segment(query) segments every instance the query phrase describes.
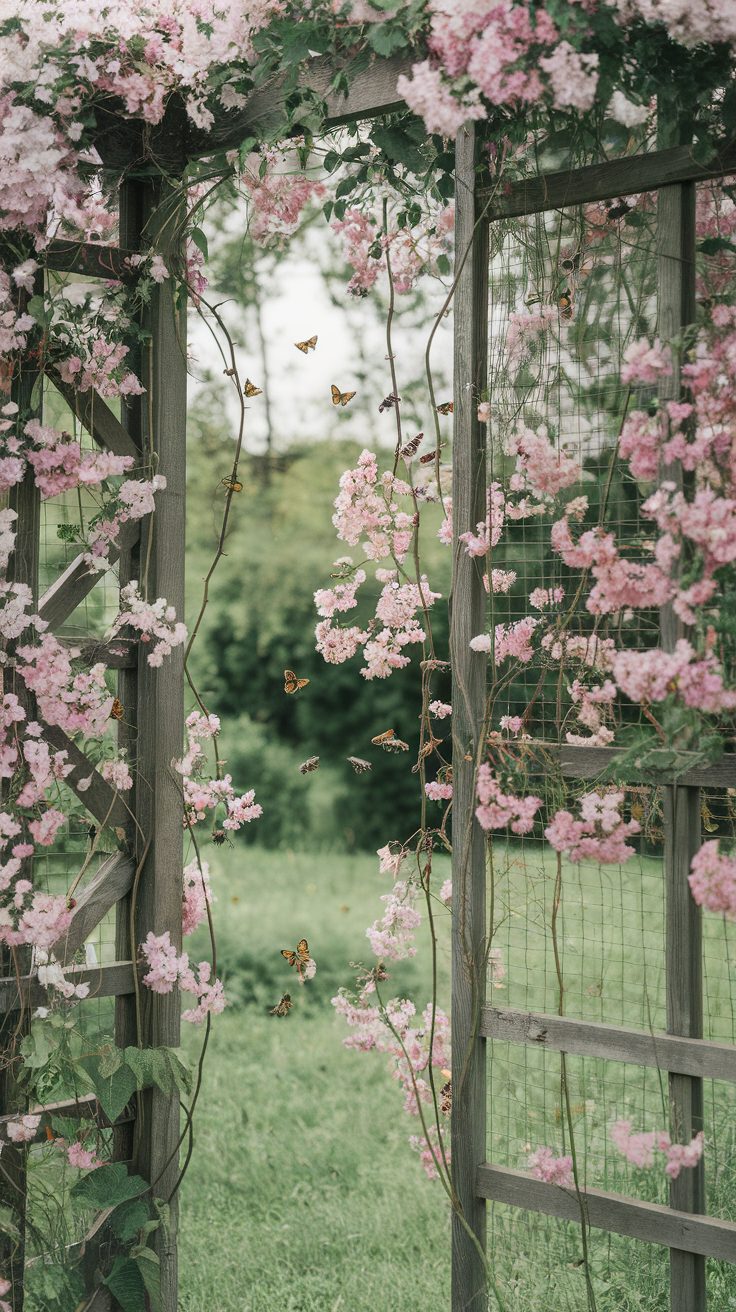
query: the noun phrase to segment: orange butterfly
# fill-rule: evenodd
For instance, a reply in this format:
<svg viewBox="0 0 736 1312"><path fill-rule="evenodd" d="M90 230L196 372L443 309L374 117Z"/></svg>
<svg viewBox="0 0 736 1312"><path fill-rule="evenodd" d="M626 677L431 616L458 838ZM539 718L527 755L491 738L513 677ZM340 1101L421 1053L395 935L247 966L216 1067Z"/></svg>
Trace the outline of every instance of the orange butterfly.
<svg viewBox="0 0 736 1312"><path fill-rule="evenodd" d="M292 1006L291 995L288 993L284 993L279 1002L273 1008L269 1009L269 1014L279 1016L287 1016Z"/></svg>
<svg viewBox="0 0 736 1312"><path fill-rule="evenodd" d="M346 406L356 395L356 391L341 392L337 386L332 383L331 388L332 404Z"/></svg>
<svg viewBox="0 0 736 1312"><path fill-rule="evenodd" d="M114 719L118 721L122 720L124 713L124 708L120 700L115 696L110 712L110 718Z"/></svg>
<svg viewBox="0 0 736 1312"><path fill-rule="evenodd" d="M242 492L243 488L243 483L237 480L225 477L221 480L221 484L229 491L236 493Z"/></svg>
<svg viewBox="0 0 736 1312"><path fill-rule="evenodd" d="M560 296L558 300L558 306L560 310L561 317L567 320L571 319L573 314L572 305L572 299L569 291L565 291Z"/></svg>
<svg viewBox="0 0 736 1312"><path fill-rule="evenodd" d="M284 672L284 692L292 695L308 685L310 681L308 678L299 678L293 670L286 669Z"/></svg>
<svg viewBox="0 0 736 1312"><path fill-rule="evenodd" d="M301 342L293 343L302 353L307 354L311 348L311 350L315 350L318 339L317 334Z"/></svg>
<svg viewBox="0 0 736 1312"><path fill-rule="evenodd" d="M246 378L243 390L246 397L251 398L262 394L262 389L258 388L250 379Z"/></svg>
<svg viewBox="0 0 736 1312"><path fill-rule="evenodd" d="M452 414L454 411L454 401L448 401L437 406L436 409L439 414L446 415Z"/></svg>
<svg viewBox="0 0 736 1312"><path fill-rule="evenodd" d="M383 745L387 742L395 737L395 729L389 729L372 738L371 741L372 745Z"/></svg>
<svg viewBox="0 0 736 1312"><path fill-rule="evenodd" d="M281 955L287 960L290 967L296 967L298 971L310 958L308 943L306 939L301 939L296 946L296 950L284 949L281 950Z"/></svg>

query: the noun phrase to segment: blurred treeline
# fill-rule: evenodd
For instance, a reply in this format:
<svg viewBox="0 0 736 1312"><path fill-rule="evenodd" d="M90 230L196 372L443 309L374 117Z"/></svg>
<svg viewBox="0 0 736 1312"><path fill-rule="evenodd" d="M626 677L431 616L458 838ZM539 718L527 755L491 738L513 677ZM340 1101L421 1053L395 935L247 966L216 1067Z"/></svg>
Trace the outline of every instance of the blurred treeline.
<svg viewBox="0 0 736 1312"><path fill-rule="evenodd" d="M327 665L315 650L314 590L329 585L333 561L348 554L368 569L361 609L342 617L348 623L367 621L380 589L373 576L377 562L364 562L362 550L338 541L331 521L340 472L354 465L363 445L375 448L369 415L363 423L356 402L348 440L336 436L329 395L319 436L273 433L264 452L247 451L239 468L244 490L234 496L225 554L214 575L207 612L190 662L194 678L208 709L222 716L221 750L238 789L254 788L265 814L244 836L268 847L295 845L314 850L374 849L391 838L405 838L417 825L419 786L407 763L415 758L419 726L421 646L410 646L411 665L385 680L365 681L359 656L342 666ZM199 388L190 411L188 449L188 621L192 624L202 595L202 581L216 549L225 497L221 481L232 469L234 424L213 346L209 383ZM262 295L278 274L278 252L259 252L240 234L230 239L223 230L210 243L215 300L218 284L227 289L231 325L235 305L244 340L263 346ZM450 553L435 537L442 517L437 506L423 510L422 568L444 597L434 605L433 629L439 654L446 651ZM349 272L340 277L327 250L325 280L332 304L346 300L345 313L375 321L383 309L375 297L358 303L343 295ZM355 364L375 413L388 366L367 353ZM410 755L391 755L371 745L371 737L390 727L410 744ZM310 684L295 696L284 695L284 668L293 669ZM373 770L357 777L345 759L351 754L372 761ZM401 303L416 322L421 320L421 291ZM298 764L316 754L321 762L317 772L301 775ZM401 388L405 398L423 391L419 377ZM391 432L386 430L383 468L392 464ZM435 695L449 699L449 680L434 682ZM295 395L293 432L303 429ZM260 367L256 376L265 388L268 381ZM292 239L288 252L292 259L299 239ZM200 347L200 359L209 362L209 353ZM291 386L288 375L278 386Z"/></svg>

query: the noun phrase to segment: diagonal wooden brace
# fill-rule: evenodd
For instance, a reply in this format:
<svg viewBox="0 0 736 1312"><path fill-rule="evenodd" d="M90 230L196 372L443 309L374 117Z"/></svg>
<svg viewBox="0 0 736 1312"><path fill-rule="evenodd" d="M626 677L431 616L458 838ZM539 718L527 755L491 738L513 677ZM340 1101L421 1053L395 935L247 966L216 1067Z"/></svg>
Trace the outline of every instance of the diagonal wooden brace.
<svg viewBox="0 0 736 1312"><path fill-rule="evenodd" d="M49 370L47 376L62 396L74 415L99 445L117 455L131 457L137 464L141 458L141 452L127 431L99 395L95 391L80 392L70 385L64 382L55 370Z"/></svg>
<svg viewBox="0 0 736 1312"><path fill-rule="evenodd" d="M37 613L54 629L58 628L75 610L92 590L102 576L99 571L92 570L81 553L41 596ZM121 551L131 548L136 542L140 534L140 522L130 521L122 526L118 540L119 547L111 547L108 554L109 565L115 564Z"/></svg>
<svg viewBox="0 0 736 1312"><path fill-rule="evenodd" d="M47 725L41 721L42 737L55 751L66 751L68 762L74 767L64 781L73 789L80 800L99 825L112 828L124 826L130 821L130 814L122 798L100 774L85 754L60 727ZM92 780L87 788L79 788L80 782L88 779Z"/></svg>

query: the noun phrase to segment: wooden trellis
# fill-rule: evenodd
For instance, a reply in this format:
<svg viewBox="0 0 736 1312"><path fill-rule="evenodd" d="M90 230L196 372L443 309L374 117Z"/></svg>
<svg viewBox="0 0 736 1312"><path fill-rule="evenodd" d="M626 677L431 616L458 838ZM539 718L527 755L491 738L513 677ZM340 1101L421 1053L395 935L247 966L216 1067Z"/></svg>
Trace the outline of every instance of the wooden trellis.
<svg viewBox="0 0 736 1312"><path fill-rule="evenodd" d="M451 636L453 667L455 818L453 958L453 1179L465 1221L453 1220L453 1312L479 1312L486 1304L484 1263L486 1199L578 1220L577 1201L563 1190L486 1162L486 1043L494 1038L653 1066L669 1071L672 1108L685 1136L698 1127L703 1078L736 1079L736 1050L703 1040L698 917L685 884L690 854L699 841L699 787L736 784L736 764L693 770L667 791L668 1033L654 1036L623 1028L490 1007L485 1000L485 842L474 818L474 765L484 710L484 657L470 653L469 639L484 627L483 565L455 548ZM692 319L693 181L720 176L736 165L736 152L701 167L685 146L512 185L492 200L477 184L475 130L461 131L456 148L456 234L454 512L456 534L485 518L485 433L476 419L477 401L487 382L488 225L497 219L659 187L661 200L660 317L664 337ZM75 971L97 997L116 997L116 1042L122 1046L138 1041L133 1002L135 945L151 930L180 941L182 834L180 793L170 768L181 747L183 668L180 650L152 675L137 643L117 641L103 659L119 671L119 695L126 712L120 738L136 770L133 819L100 776L79 796L95 821L124 831L120 852L106 860L78 900L71 929L56 949L61 960L80 948L104 915L117 908L116 962ZM121 422L99 396L79 397L51 378L100 446L151 463L168 478L153 521L123 529L118 560L120 582L139 577L141 561L147 560L150 594L164 596L182 615L184 606L186 368L182 316L167 282L156 288L145 316L151 344L135 364L147 388L145 399L126 404ZM207 134L193 127L174 104L158 130L101 117L98 147L106 164L126 170L120 194L119 247L56 241L48 253L47 268L105 278L121 269L125 254L153 245L176 267L170 194L160 170L175 180L189 160L236 146L268 124L285 100L278 82L255 93L243 111L226 113ZM672 1252L672 1312L697 1312L704 1307L704 1258L736 1259L736 1225L703 1216L702 1168L673 1184L670 1209L589 1189L586 1201L590 1225L669 1246ZM116 1159L128 1162L166 1198L177 1178L178 1096L145 1093L139 1126L130 1109L118 1120L114 1141ZM409 69L402 59L378 61L355 77L347 97L333 93L334 68L316 59L307 83L327 101L326 128L401 108L395 80ZM12 496L20 523L11 576L38 593L39 499L29 478ZM10 1070L2 1084L0 1203L14 1207L22 1230L26 1148L8 1145L5 1122L18 1108ZM70 616L96 581L79 559L38 600L37 610L54 630ZM13 978L7 967L0 984L3 1046L16 1039L44 992L29 975ZM148 1045L178 1044L179 996L142 993L142 1041ZM177 1309L176 1210L169 1231L159 1238L164 1312ZM561 749L562 771L570 777L596 775L607 760L606 749ZM58 729L46 728L48 742L69 752L72 787L92 772L88 760ZM23 1245L14 1245L12 1258L13 1312L23 1309ZM23 366L16 399L27 410L36 378L30 356ZM93 1098L54 1109L66 1115L99 1118L101 1113ZM110 1304L102 1290L93 1306L99 1312ZM135 926L131 937L131 900L135 883ZM96 646L88 651L90 663L103 654Z"/></svg>
<svg viewBox="0 0 736 1312"><path fill-rule="evenodd" d="M736 152L728 150L705 167L695 161L688 146L675 145L644 155L512 183L497 193L478 183L476 129L461 132L456 149L456 224L459 277L455 303L454 572L451 626L455 808L453 871L453 1081L452 1158L456 1188L472 1233L453 1217L453 1312L479 1312L486 1307L485 1238L487 1200L580 1223L580 1204L574 1192L486 1160L486 1045L494 1040L541 1047L545 1050L654 1067L668 1073L670 1112L679 1140L686 1141L703 1126L703 1079L736 1080L736 1047L703 1039L703 990L700 915L687 884L690 862L701 841L700 789L736 786L736 757L727 756L716 766L685 771L674 786L663 777L667 1033L650 1033L611 1025L491 1006L485 999L485 956L488 940L485 838L473 815L475 768L482 757L486 656L470 651L469 638L485 629L485 561L469 558L456 539L486 517L485 426L477 420L477 403L488 383L489 230L496 221L657 190L657 303L659 336L669 341L695 320L695 183L726 175L736 162ZM669 1208L590 1188L583 1195L588 1226L670 1248L671 1312L702 1312L706 1305L705 1261L708 1257L736 1263L736 1224L705 1215L703 1162L671 1182ZM564 777L595 780L615 754L614 748L561 747L545 745L559 760ZM660 644L670 651L682 633L670 608L660 618ZM659 392L663 400L679 394L679 377L673 376Z"/></svg>

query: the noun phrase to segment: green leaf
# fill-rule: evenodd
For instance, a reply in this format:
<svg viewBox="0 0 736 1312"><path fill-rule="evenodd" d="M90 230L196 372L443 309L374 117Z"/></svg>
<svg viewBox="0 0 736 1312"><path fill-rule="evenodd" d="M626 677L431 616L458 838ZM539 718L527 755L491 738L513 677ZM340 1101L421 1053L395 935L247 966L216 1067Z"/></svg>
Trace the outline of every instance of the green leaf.
<svg viewBox="0 0 736 1312"><path fill-rule="evenodd" d="M705 239L698 243L698 250L707 255L712 255L725 250L732 251L736 250L736 247L733 242L723 237L716 236Z"/></svg>
<svg viewBox="0 0 736 1312"><path fill-rule="evenodd" d="M122 1243L127 1244L142 1230L149 1220L149 1209L146 1203L140 1199L132 1199L121 1204L115 1211L110 1219L110 1227L115 1235Z"/></svg>
<svg viewBox="0 0 736 1312"><path fill-rule="evenodd" d="M117 1256L109 1275L104 1282L119 1304L123 1312L146 1312L146 1284L138 1264L129 1257Z"/></svg>
<svg viewBox="0 0 736 1312"><path fill-rule="evenodd" d="M108 1076L102 1074L99 1057L84 1058L80 1064L90 1077L95 1093L106 1116L113 1122L120 1114L139 1086L134 1074L127 1065L121 1065Z"/></svg>
<svg viewBox="0 0 736 1312"><path fill-rule="evenodd" d="M102 1166L79 1179L70 1191L70 1196L80 1208L98 1210L114 1207L134 1197L144 1194L148 1189L146 1182L137 1175L129 1175L123 1163L111 1163Z"/></svg>
<svg viewBox="0 0 736 1312"><path fill-rule="evenodd" d="M189 233L189 236L197 248L201 251L205 258L208 259L208 243L207 238L202 229L198 227L193 227Z"/></svg>
<svg viewBox="0 0 736 1312"><path fill-rule="evenodd" d="M405 47L408 43L407 33L398 27L390 27L386 24L377 24L370 29L367 38L368 44L378 55L388 56Z"/></svg>
<svg viewBox="0 0 736 1312"><path fill-rule="evenodd" d="M135 1258L142 1276L150 1302L151 1312L161 1312L162 1307L160 1287L160 1263L157 1255L151 1248L144 1248Z"/></svg>
<svg viewBox="0 0 736 1312"><path fill-rule="evenodd" d="M402 164L412 172L422 172L425 167L425 161L423 153L418 144L412 139L404 128L390 125L376 126L371 133L371 138L374 143L387 157L391 162Z"/></svg>

